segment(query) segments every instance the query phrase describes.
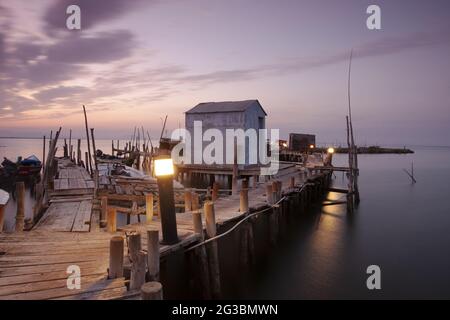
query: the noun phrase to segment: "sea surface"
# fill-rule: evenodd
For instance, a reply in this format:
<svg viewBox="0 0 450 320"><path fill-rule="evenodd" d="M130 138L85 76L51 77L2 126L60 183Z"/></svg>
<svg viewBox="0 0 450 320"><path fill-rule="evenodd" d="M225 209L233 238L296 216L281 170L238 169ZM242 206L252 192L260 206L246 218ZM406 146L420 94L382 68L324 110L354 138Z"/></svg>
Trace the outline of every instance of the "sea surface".
<svg viewBox="0 0 450 320"><path fill-rule="evenodd" d="M411 147L416 154L404 155L359 155L360 176L359 181L361 200L360 206L353 215L347 215L345 205L340 205L312 208L312 213L303 216L297 224L291 227L288 237L264 265L255 270L253 283L239 298L270 299L383 299L450 298L450 200L450 147ZM0 160L5 156L13 159L35 154L42 159L42 141L26 139L0 139ZM369 276L366 271L369 265L378 265L381 270L381 290L369 290L365 283ZM333 183L338 187L345 186L346 180L342 172L336 172ZM15 209L12 201L7 209L7 225L12 227ZM99 140L96 147L110 153L111 141ZM334 155L334 166L346 165L347 159L345 155ZM410 170L412 161L417 184L413 184L403 169ZM328 199L340 199L342 194L328 193ZM32 207L32 198L27 200L27 207Z"/></svg>
<svg viewBox="0 0 450 320"><path fill-rule="evenodd" d="M450 298L450 200L450 148L412 147L416 152L410 155L359 155L360 174L359 179L361 202L357 211L352 215L347 214L345 205L316 207L314 213L303 218L291 229L288 240L284 242L266 265L259 270L253 285L243 298L274 299L435 299ZM381 290L369 290L366 285L367 269L371 265L378 265L381 271ZM345 165L348 159L345 155L334 155L334 165ZM335 186L346 186L342 173L336 172L334 182ZM403 169L410 170L412 161L417 184L413 184ZM339 200L342 194L331 193L326 197Z"/></svg>

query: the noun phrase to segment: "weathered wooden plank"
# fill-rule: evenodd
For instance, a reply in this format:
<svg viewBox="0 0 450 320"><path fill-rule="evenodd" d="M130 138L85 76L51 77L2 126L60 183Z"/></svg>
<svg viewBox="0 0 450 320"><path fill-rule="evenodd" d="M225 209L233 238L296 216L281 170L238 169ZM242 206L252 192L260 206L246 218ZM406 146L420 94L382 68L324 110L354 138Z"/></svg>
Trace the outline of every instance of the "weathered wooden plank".
<svg viewBox="0 0 450 320"><path fill-rule="evenodd" d="M76 291L78 295L88 293L93 293L97 291L107 290L116 288L120 288L125 286L125 278L118 278L118 279L95 281L85 283L81 282L81 289L75 291L71 290L66 287L49 289L38 291L28 292L16 294L6 295L0 296L0 300L34 300L53 299L65 297L69 296L73 296Z"/></svg>
<svg viewBox="0 0 450 320"><path fill-rule="evenodd" d="M69 182L67 178L62 178L64 179L59 179L60 181L60 190L65 190L69 188Z"/></svg>
<svg viewBox="0 0 450 320"><path fill-rule="evenodd" d="M67 287L67 273L66 278L62 279L58 279L46 280L38 282L33 282L21 284L17 284L5 286L0 286L0 296L24 293L51 289L62 288ZM84 275L84 273L81 277L81 283L87 283L98 282L102 280L106 279L106 274L100 275Z"/></svg>
<svg viewBox="0 0 450 320"><path fill-rule="evenodd" d="M92 201L86 200L81 202L80 203L80 204L74 220L73 226L71 231L78 232L89 232L90 228L91 215L92 209Z"/></svg>

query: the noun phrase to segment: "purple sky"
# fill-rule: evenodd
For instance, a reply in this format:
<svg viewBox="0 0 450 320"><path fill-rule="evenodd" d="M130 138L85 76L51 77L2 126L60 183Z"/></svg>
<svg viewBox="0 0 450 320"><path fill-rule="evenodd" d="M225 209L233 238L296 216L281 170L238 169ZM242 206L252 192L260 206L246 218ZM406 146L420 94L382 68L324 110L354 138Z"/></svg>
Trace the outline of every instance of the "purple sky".
<svg viewBox="0 0 450 320"><path fill-rule="evenodd" d="M290 132L316 133L320 142L345 141L346 85L349 51L354 47L352 98L355 131L358 144L411 144L450 145L450 2L445 0L422 1L300 0L69 0L52 1L0 0L0 136L39 136L60 125L81 134L83 127L81 104L87 104L91 125L96 128L98 138L129 137L135 125L147 127L156 138L161 127L161 117L169 113L168 129L174 129L184 122L183 112L200 102L210 101L258 99L269 114L267 123L270 128L280 128L283 138ZM82 31L70 31L65 28L66 8L70 4L79 4L82 12ZM366 28L366 8L371 4L378 4L382 11L382 31L371 31Z"/></svg>

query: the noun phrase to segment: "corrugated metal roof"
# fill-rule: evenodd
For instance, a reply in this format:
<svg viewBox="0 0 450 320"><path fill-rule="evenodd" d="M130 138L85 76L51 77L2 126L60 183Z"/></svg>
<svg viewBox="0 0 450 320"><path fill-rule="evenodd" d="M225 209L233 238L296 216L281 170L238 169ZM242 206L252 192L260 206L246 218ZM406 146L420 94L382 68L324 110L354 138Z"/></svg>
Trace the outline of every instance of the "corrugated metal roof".
<svg viewBox="0 0 450 320"><path fill-rule="evenodd" d="M256 103L260 107L263 112L267 115L267 114L262 107L258 100L246 100L244 101L234 101L216 102L212 102L200 103L193 108L187 111L186 113L214 113L235 112L242 112L244 111Z"/></svg>

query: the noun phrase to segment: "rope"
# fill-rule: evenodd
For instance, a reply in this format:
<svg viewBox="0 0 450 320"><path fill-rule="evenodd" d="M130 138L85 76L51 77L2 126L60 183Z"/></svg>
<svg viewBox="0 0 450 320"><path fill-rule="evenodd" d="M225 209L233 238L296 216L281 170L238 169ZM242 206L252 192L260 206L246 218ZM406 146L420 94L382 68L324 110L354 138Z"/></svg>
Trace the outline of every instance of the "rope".
<svg viewBox="0 0 450 320"><path fill-rule="evenodd" d="M218 239L225 236L229 234L233 231L241 224L252 217L270 210L276 207L283 201L288 197L284 196L274 204L266 208L248 215L238 222L231 228L225 232L203 241L191 247L184 251L186 252L190 251L196 248ZM307 183L302 185L303 186L298 189L298 192L301 192L306 186L311 185L315 185L312 183Z"/></svg>

